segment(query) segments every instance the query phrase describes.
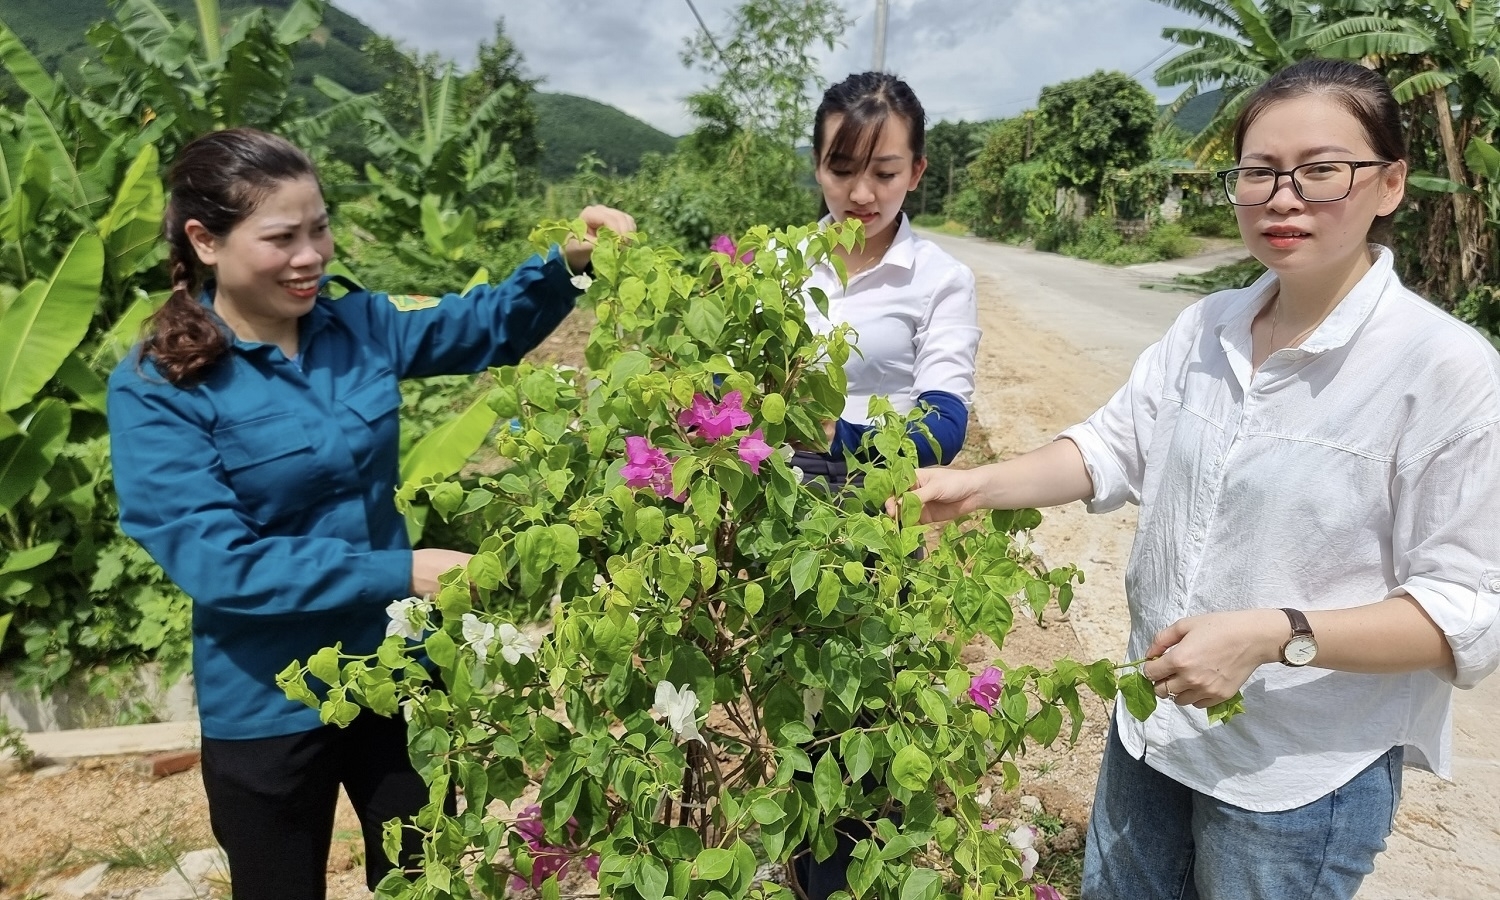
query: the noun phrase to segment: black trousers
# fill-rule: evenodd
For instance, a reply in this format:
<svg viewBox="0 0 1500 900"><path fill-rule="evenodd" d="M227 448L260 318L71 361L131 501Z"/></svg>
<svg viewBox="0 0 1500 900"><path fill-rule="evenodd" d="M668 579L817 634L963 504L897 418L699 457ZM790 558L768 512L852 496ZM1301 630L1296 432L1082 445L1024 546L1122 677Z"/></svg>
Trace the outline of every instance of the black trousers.
<svg viewBox="0 0 1500 900"><path fill-rule="evenodd" d="M201 762L213 833L227 855L234 900L323 900L326 893L326 875L339 787L343 785L360 820L365 843L366 879L372 890L393 866L382 851L382 824L394 818L411 818L428 802L429 790L408 760L405 721L362 711L348 728L328 726L289 736L249 740L202 739ZM408 829L402 842L403 865L421 863L421 837Z"/></svg>

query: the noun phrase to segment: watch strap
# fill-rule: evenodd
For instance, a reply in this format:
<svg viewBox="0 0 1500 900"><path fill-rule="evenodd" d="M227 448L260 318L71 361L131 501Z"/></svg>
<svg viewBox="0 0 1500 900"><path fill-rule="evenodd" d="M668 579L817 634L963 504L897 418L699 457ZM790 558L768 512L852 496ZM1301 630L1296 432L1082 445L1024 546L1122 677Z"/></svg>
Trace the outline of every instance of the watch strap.
<svg viewBox="0 0 1500 900"><path fill-rule="evenodd" d="M1305 635L1312 635L1312 630L1308 619L1302 611L1294 608L1283 608L1282 611L1288 618L1292 628L1292 636Z"/></svg>

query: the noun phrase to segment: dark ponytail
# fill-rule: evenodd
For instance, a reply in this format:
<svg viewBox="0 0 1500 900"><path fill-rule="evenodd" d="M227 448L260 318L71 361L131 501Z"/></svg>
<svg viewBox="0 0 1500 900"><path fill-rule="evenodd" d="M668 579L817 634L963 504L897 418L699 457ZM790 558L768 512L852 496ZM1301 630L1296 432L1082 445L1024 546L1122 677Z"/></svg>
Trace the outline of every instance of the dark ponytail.
<svg viewBox="0 0 1500 900"><path fill-rule="evenodd" d="M253 129L237 128L210 133L191 142L182 151L168 174L169 200L162 228L169 248L171 295L166 303L147 320L142 350L165 379L178 386L193 386L229 351L228 339L220 325L198 299L206 274L186 232L186 223L196 219L215 238L222 239L255 210L261 200L283 182L317 175L307 155L281 137Z"/></svg>

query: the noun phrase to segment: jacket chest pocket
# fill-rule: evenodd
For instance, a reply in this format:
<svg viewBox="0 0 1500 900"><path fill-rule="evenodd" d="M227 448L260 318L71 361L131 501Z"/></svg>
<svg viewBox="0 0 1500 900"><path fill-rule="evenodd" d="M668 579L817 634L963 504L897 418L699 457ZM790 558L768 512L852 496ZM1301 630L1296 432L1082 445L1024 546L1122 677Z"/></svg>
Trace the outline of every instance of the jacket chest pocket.
<svg viewBox="0 0 1500 900"><path fill-rule="evenodd" d="M382 373L356 387L338 401L351 415L342 416L349 424L344 434L358 469L381 471L393 464L399 443L399 419L397 414L402 400L394 375L388 372Z"/></svg>
<svg viewBox="0 0 1500 900"><path fill-rule="evenodd" d="M239 499L256 519L264 523L306 507L310 501L322 495L326 480L316 464L316 453L306 429L292 413L282 413L224 426L215 430L214 437L227 476Z"/></svg>

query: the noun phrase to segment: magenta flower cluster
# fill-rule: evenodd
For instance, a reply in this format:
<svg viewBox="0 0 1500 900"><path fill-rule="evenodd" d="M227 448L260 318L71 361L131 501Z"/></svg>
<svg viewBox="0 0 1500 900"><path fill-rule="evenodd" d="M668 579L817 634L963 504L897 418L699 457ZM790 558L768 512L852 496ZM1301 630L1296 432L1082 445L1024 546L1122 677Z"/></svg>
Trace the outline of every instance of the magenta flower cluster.
<svg viewBox="0 0 1500 900"><path fill-rule="evenodd" d="M967 692L970 699L987 713L992 713L999 699L1004 683L1004 674L1002 670L994 666L990 666L977 676L973 677Z"/></svg>
<svg viewBox="0 0 1500 900"><path fill-rule="evenodd" d="M645 437L629 435L626 439L626 465L622 467L621 474L627 486L634 488L650 487L660 496L683 502L686 494L672 494L672 461L662 450L652 447Z"/></svg>
<svg viewBox="0 0 1500 900"><path fill-rule="evenodd" d="M738 258L739 262L747 263L752 262L755 253L750 249L737 256L737 247L733 239L727 234L720 234L711 241L710 250L722 253L732 258Z"/></svg>
<svg viewBox="0 0 1500 900"><path fill-rule="evenodd" d="M677 422L690 433L711 443L730 437L753 420L751 414L744 409L741 391L731 391L718 403L701 393L696 394L690 406L679 413ZM682 502L687 495L672 493L672 475L673 459L642 436L628 436L626 440L626 464L620 469L626 485L633 488L651 487L659 496ZM755 474L759 474L761 464L775 452L765 441L761 429L756 430L740 438L737 448L738 457L747 464Z"/></svg>
<svg viewBox="0 0 1500 900"><path fill-rule="evenodd" d="M538 888L551 876L557 875L560 882L565 877L569 864L581 855L578 847L547 844L539 805L534 804L524 808L514 827L526 842L533 859L532 873L529 882L517 875L511 879L511 888L519 892L527 887ZM582 864L592 877L597 878L601 858L595 854L582 858ZM576 820L570 819L568 825L570 839L576 836Z"/></svg>

